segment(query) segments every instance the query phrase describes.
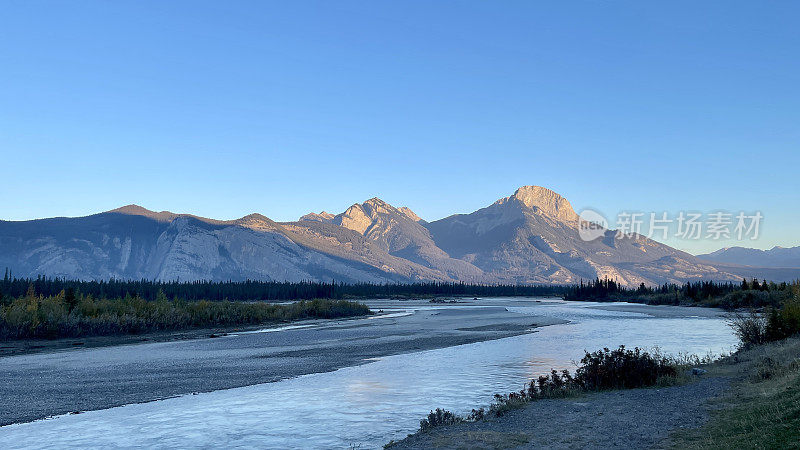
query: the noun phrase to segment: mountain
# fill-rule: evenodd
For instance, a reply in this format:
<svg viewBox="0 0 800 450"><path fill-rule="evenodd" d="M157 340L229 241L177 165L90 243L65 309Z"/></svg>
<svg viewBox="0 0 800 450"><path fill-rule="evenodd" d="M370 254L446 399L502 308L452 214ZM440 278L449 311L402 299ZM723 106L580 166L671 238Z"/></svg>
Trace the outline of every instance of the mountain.
<svg viewBox="0 0 800 450"><path fill-rule="evenodd" d="M253 279L294 281L311 280L326 280L386 282L408 281L408 279L360 262L320 252L293 239L291 234L280 225L261 215L253 214L234 221L221 221L168 212L154 212L132 205L112 211L79 218L58 218L16 222L0 221L0 266L9 267L17 277L43 275L95 280L112 278L177 280L188 281L207 279L218 280L236 280Z"/></svg>
<svg viewBox="0 0 800 450"><path fill-rule="evenodd" d="M582 240L578 232L578 217L569 202L557 193L539 186L523 186L511 196L501 199L489 206L469 214L460 214L426 224L437 246L453 257L467 261L484 271L488 278L517 283L574 283L581 280L608 277L627 285L656 284L702 278L725 280L738 279L736 275L724 273L688 254L638 235L615 240L616 232L608 230L599 238L589 242Z"/></svg>
<svg viewBox="0 0 800 450"><path fill-rule="evenodd" d="M217 220L165 211L156 212L134 205L85 217L44 219L27 221L0 221L0 267L9 267L17 277L43 275L85 279L92 279L229 280L252 279L286 281L312 280L385 283L423 281L458 281L482 283L571 283L605 276L630 286L701 279L738 281L744 275L760 269L706 261L638 235L617 239L613 230L602 230L600 238L586 242L578 234L578 216L566 199L551 190L536 186L523 186L512 195L470 214L459 214L428 223L406 207L397 208L377 198L354 204L341 213L309 213L295 222L277 223L257 213L234 220ZM788 272L782 269L771 274L795 278L800 271Z"/></svg>
<svg viewBox="0 0 800 450"><path fill-rule="evenodd" d="M356 232L362 235L388 254L417 264L435 271L443 275L445 279L474 282L485 281L482 271L468 262L453 258L437 246L433 240L429 231L419 217L408 208L396 208L377 198L373 198L361 204L354 204L344 212L335 216L330 223Z"/></svg>
<svg viewBox="0 0 800 450"><path fill-rule="evenodd" d="M800 268L800 246L786 248L777 246L767 250L739 247L732 247L724 248L708 254L697 255L697 257L703 260L719 263L723 263L750 266L778 268Z"/></svg>

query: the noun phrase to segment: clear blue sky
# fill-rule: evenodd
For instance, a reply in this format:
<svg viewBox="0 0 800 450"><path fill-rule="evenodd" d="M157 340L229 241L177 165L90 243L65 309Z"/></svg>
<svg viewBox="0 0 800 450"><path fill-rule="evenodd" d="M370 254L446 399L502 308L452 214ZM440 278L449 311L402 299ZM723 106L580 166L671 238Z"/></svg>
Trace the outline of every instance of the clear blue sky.
<svg viewBox="0 0 800 450"><path fill-rule="evenodd" d="M25 0L0 3L0 149L2 160L2 220L83 215L134 203L150 208L228 219L258 211L276 220L292 220L311 210L339 211L373 196L411 208L428 221L482 207L526 184L544 185L566 196L578 210L590 206L613 216L620 210L666 211L762 210L763 236L751 246L799 245L800 194L800 2L707 1L460 2L357 2L45 1ZM694 252L722 247L718 242L671 243Z"/></svg>

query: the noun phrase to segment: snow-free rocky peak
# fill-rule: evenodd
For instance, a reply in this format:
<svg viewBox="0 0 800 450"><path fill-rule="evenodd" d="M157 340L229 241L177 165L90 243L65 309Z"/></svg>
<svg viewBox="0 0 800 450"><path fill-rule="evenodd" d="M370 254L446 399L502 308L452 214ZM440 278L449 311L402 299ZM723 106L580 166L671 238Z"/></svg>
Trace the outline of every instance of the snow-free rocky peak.
<svg viewBox="0 0 800 450"><path fill-rule="evenodd" d="M398 209L378 198L374 197L360 204L355 204L351 206L344 212L333 217L331 221L333 223L358 232L363 235L374 225L384 225L389 226L392 218L401 218L419 221L415 214L406 208L406 212Z"/></svg>
<svg viewBox="0 0 800 450"><path fill-rule="evenodd" d="M380 225L384 227L391 226L391 218L403 217L404 218L409 218L409 216L391 205L376 197L374 197L360 204L355 204L348 208L345 212L338 215L333 218L331 222L346 228L353 230L363 235L375 225Z"/></svg>
<svg viewBox="0 0 800 450"><path fill-rule="evenodd" d="M425 223L422 219L415 214L412 210L407 207L396 208L380 199L376 197L374 197L360 204L355 204L350 207L343 213L336 215L323 211L319 213L310 213L300 217L299 221L311 221L336 224L363 234L372 226L380 215L389 215L398 214L419 223Z"/></svg>
<svg viewBox="0 0 800 450"><path fill-rule="evenodd" d="M521 186L510 198L516 200L525 206L539 212L564 222L574 222L578 220L578 216L573 209L569 201L557 193L549 189L539 186Z"/></svg>

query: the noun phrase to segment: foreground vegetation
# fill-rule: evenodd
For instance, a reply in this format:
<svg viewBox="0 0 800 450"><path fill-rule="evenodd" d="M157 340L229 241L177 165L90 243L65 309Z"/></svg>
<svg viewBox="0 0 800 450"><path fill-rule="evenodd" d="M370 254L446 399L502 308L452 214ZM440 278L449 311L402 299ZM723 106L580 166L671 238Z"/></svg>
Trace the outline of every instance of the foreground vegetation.
<svg viewBox="0 0 800 450"><path fill-rule="evenodd" d="M672 438L673 448L701 448L705 449L728 448L800 448L800 338L794 337L788 339L750 347L722 360L709 368L710 375L730 377L734 380L731 390L715 403L710 421L700 428L678 432Z"/></svg>
<svg viewBox="0 0 800 450"><path fill-rule="evenodd" d="M554 370L548 375L543 375L532 381L519 391L504 395L496 394L495 400L488 409L473 409L469 415L462 417L445 410L437 409L420 422L420 430L424 432L438 426L482 420L488 417L500 417L510 410L522 407L536 400L568 397L596 391L616 389L627 389L659 385L664 386L674 384L680 381L681 368L685 366L687 362L657 354L650 353L637 348L631 350L621 346L616 350L603 349L592 353L586 352L574 374L566 370L559 372Z"/></svg>
<svg viewBox="0 0 800 450"><path fill-rule="evenodd" d="M782 340L800 333L800 293L796 293L793 298L787 300L779 307L773 307L761 312L751 311L747 313L737 313L730 322L741 343L742 348L746 349L753 346Z"/></svg>
<svg viewBox="0 0 800 450"><path fill-rule="evenodd" d="M739 314L731 321L741 345L738 352L714 365L710 370L717 376L725 376L734 380L733 389L719 401L711 420L701 428L676 434L674 444L676 448L800 448L800 291L794 282L791 298L786 300L778 307L772 307L762 312L753 311L748 314Z"/></svg>
<svg viewBox="0 0 800 450"><path fill-rule="evenodd" d="M661 442L658 448L667 447L678 449L800 448L800 335L778 341L752 346L715 361L684 360L678 361L655 357L677 370L677 376L658 377L655 386L689 383L694 377L688 376L686 368L699 365L707 372L700 376L728 379L730 383L728 390L720 397L712 400L710 419L706 422L697 423L697 428L675 428L667 442ZM539 398L556 398L577 395L587 391L581 388L574 390L565 389L552 374L535 383L545 385L544 389L536 389L537 395L531 396L524 392L503 396L493 404L489 411L482 414L475 411L467 417L461 417L441 409L432 412L421 424L421 432L427 432L438 426L479 420L493 416L502 416L511 409L525 406ZM507 427L503 428L468 428L444 434L434 434L432 440L414 441L417 443L444 443L444 447L452 443L472 439L481 439L503 448L524 444L535 427L526 426L522 428ZM592 366L611 369L603 379L607 380L606 387L623 388L629 385L627 375L620 377L619 374L649 373L651 378L645 377L642 385L652 385L652 370L641 371L637 368L651 366L649 359L628 355L608 358L609 352L604 350L605 357L594 356ZM452 439L460 432L464 433L463 439ZM616 365L620 360L627 360L628 364ZM643 366L637 363L631 364L636 361L646 362ZM580 421L575 426L589 425ZM651 407L658 408L657 402Z"/></svg>
<svg viewBox="0 0 800 450"><path fill-rule="evenodd" d="M122 298L96 298L67 290L51 296L42 296L31 286L24 296L6 300L0 308L0 338L5 339L78 337L133 334L162 331L182 330L196 328L256 325L305 319L349 317L370 314L370 310L363 304L342 300L315 299L286 304L253 303L220 301L212 302L203 300L197 301L171 300L161 291L152 302L137 296L128 295Z"/></svg>

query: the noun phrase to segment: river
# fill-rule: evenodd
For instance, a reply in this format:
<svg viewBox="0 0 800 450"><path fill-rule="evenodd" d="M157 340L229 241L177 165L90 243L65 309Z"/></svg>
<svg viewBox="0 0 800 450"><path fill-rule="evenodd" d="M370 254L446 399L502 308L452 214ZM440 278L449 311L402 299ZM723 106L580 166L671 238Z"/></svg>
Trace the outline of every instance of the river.
<svg viewBox="0 0 800 450"><path fill-rule="evenodd" d="M657 348L666 353L719 354L733 351L735 339L721 314L708 314L693 308L632 306L625 311L602 309L604 305L539 299L487 299L462 305L407 305L402 302L376 301L370 305L398 316L434 310L466 310L501 304L511 313L538 318L555 318L570 322L537 328L535 332L474 343L373 358L369 362L324 373L314 373L278 381L81 413L62 415L45 420L0 427L0 448L130 447L325 448L379 448L392 439L400 439L417 429L419 422L432 408L441 407L460 413L491 403L493 394L520 390L529 379L553 369L573 368L585 351L621 345Z"/></svg>

